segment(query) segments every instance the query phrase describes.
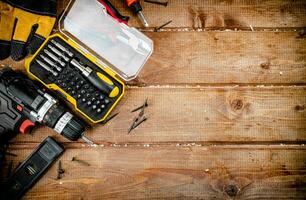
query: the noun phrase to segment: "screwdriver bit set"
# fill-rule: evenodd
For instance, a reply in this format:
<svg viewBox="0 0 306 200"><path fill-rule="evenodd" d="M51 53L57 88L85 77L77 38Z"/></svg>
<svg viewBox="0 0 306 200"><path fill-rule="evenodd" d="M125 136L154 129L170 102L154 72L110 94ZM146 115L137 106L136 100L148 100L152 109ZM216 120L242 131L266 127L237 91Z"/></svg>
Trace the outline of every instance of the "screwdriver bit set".
<svg viewBox="0 0 306 200"><path fill-rule="evenodd" d="M52 35L45 41L34 55L26 60L25 66L28 74L31 78L39 81L47 87L62 96L83 118L92 123L96 123L103 122L123 96L125 88L125 82L135 79L153 52L153 41L145 35L139 31L118 20L108 13L107 6L99 1L91 0L72 0L68 5L58 23L58 32Z"/></svg>
<svg viewBox="0 0 306 200"><path fill-rule="evenodd" d="M124 94L124 83L114 76L114 73L110 73L110 71L94 62L88 55L84 55L67 43L65 41L61 36L57 35L56 36L49 38L47 42L43 45L31 61L26 64L28 73L31 77L40 81L46 86L57 93L67 101L88 121L94 123L102 122L107 116Z"/></svg>

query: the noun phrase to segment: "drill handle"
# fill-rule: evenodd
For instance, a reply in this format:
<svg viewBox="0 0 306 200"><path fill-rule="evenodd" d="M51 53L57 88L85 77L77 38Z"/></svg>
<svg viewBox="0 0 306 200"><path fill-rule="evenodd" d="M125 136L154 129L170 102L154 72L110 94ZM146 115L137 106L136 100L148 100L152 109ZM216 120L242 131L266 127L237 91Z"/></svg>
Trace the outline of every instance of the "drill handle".
<svg viewBox="0 0 306 200"><path fill-rule="evenodd" d="M18 105L13 101L6 95L1 92L0 93L0 144L5 143L9 140L13 138L17 133L26 133L29 129L30 128L34 126L35 124L31 121L22 113L22 109L24 109L19 105Z"/></svg>

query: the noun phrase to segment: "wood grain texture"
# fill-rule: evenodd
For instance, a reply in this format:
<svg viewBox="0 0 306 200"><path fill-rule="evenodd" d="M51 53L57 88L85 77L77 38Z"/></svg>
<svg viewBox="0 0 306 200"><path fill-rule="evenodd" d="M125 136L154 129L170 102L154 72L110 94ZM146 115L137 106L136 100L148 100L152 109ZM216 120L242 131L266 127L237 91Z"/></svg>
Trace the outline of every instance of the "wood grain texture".
<svg viewBox="0 0 306 200"><path fill-rule="evenodd" d="M96 143L118 143L141 142L157 143L162 142L171 142L175 143L184 142L240 142L244 143L253 142L301 142L306 140L306 100L305 96L306 92L306 87L230 87L212 88L208 87L182 88L134 88L128 89L124 98L119 104L114 112L118 111L121 113L106 125L96 125L92 130L87 132L87 136L91 137ZM129 135L127 133L133 119L139 113L130 113L134 108L142 104L147 96L149 100L149 106L144 113L150 118ZM29 135L27 136L21 135L16 138L16 141L38 142L48 135L56 135L51 129L43 128L33 132L33 136ZM65 141L61 136L56 137L61 141Z"/></svg>
<svg viewBox="0 0 306 200"><path fill-rule="evenodd" d="M60 159L65 170L64 178L57 180L57 163L53 165L44 177L26 195L24 199L53 199L57 198L66 199L165 199L287 199L302 199L306 196L305 167L306 152L304 147L298 146L260 146L237 145L221 146L211 146L159 147L158 146L142 147L129 146L123 147L74 148L67 146L67 150ZM14 160L14 166L22 159L32 151L30 145L13 145L10 150L18 155ZM70 161L73 156L90 163L90 167Z"/></svg>
<svg viewBox="0 0 306 200"><path fill-rule="evenodd" d="M306 149L304 145L306 138L306 43L305 35L306 19L306 2L302 0L206 0L169 0L168 8L143 2L144 13L150 21L151 27L158 26L171 19L172 23L160 32L153 32L149 29L143 29L136 16L131 17L130 25L140 27L154 42L154 52L137 80L129 83L137 87L129 87L124 97L113 113L121 113L106 125L97 125L85 134L98 144L88 147L81 141L71 143L48 128L42 126L33 131L33 135L18 135L12 142L10 151L19 157L8 157L16 165L27 157L46 136L53 136L64 145L67 150L60 159L66 172L62 180L57 180L57 163L51 167L46 174L26 195L24 199L148 199L299 199L306 199ZM145 113L150 118L129 135L127 133L133 119L138 114L129 112L143 103L147 96L150 100ZM0 64L9 64L16 69L24 70L23 61L17 63L7 59ZM124 14L132 15L119 0L113 0L114 5ZM88 167L71 161L73 155L88 162L92 166ZM61 0L58 5L58 15L67 4L68 0ZM245 31L223 31L227 29ZM255 31L251 31L250 24Z"/></svg>
<svg viewBox="0 0 306 200"><path fill-rule="evenodd" d="M159 33L146 33L149 37L153 39L155 48L152 56L141 73L137 84L228 84L232 83L243 84L289 84L306 83L306 39L293 32L284 32L280 33L268 32L206 32L202 33L196 32L161 32Z"/></svg>
<svg viewBox="0 0 306 200"><path fill-rule="evenodd" d="M306 84L306 38L294 32L206 32L202 33L194 32L161 32L159 33L146 33L149 37L153 39L155 48L152 56L146 64L137 79L129 84L142 86L156 84L163 85L172 84L206 84L211 85L234 84L278 84L282 85L293 84ZM1 64L10 64L16 68L23 69L23 62L15 63L10 59L1 62Z"/></svg>
<svg viewBox="0 0 306 200"><path fill-rule="evenodd" d="M289 0L168 0L168 6L166 7L142 2L143 10L152 27L158 26L170 20L174 20L168 27L175 28L179 27L198 28L208 28L219 29L230 28L228 29L238 28L251 30L250 25L254 27L282 28L295 27L306 27L306 2L303 0L297 0L293 1ZM133 16L123 4L119 1L114 0L112 2L124 15ZM135 15L130 20L129 24L132 26L143 27Z"/></svg>

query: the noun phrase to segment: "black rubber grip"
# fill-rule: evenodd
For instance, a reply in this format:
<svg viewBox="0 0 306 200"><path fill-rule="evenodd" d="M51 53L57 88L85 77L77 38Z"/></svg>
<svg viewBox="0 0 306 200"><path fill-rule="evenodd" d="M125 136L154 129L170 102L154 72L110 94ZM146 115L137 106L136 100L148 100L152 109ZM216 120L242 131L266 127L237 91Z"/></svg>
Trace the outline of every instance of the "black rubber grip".
<svg viewBox="0 0 306 200"><path fill-rule="evenodd" d="M0 143L5 143L17 134L21 125L24 121L28 119L21 111L17 110L18 105L15 101L10 95L7 86L8 80L11 76L16 75L10 68L5 68L0 71Z"/></svg>
<svg viewBox="0 0 306 200"><path fill-rule="evenodd" d="M98 89L104 93L108 95L111 93L114 88L114 85L110 85L101 79L96 73L97 72L92 71L87 78L88 78L89 81Z"/></svg>
<svg viewBox="0 0 306 200"><path fill-rule="evenodd" d="M142 11L142 8L139 2L136 2L132 4L131 5L130 7L133 12L133 13L137 14L138 12Z"/></svg>

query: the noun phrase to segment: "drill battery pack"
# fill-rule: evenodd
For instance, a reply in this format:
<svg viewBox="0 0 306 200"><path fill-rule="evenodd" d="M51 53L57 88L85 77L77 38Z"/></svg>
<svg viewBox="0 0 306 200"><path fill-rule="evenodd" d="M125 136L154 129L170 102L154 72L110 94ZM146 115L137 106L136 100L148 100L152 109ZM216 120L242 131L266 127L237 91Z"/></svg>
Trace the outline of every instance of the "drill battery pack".
<svg viewBox="0 0 306 200"><path fill-rule="evenodd" d="M27 159L22 162L19 166L4 184L0 189L0 195L1 193L0 199L7 199L14 200L21 199L24 194L33 186L60 156L64 151L64 147L57 142L56 140L51 137L47 137Z"/></svg>
<svg viewBox="0 0 306 200"><path fill-rule="evenodd" d="M46 40L35 54L26 60L26 69L28 74L31 78L39 81L48 88L56 93L72 106L84 119L91 123L96 123L103 122L118 103L124 94L125 88L125 82L135 79L152 53L153 49L153 41L136 29L128 26L109 14L105 5L95 0L72 0L66 9L59 21L58 33L53 34Z"/></svg>

